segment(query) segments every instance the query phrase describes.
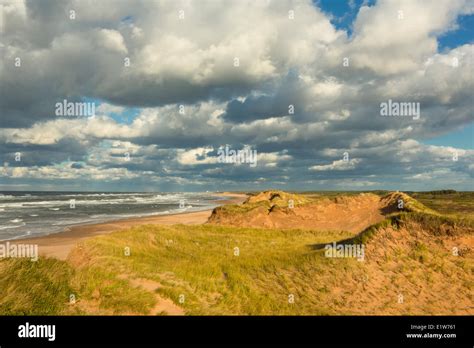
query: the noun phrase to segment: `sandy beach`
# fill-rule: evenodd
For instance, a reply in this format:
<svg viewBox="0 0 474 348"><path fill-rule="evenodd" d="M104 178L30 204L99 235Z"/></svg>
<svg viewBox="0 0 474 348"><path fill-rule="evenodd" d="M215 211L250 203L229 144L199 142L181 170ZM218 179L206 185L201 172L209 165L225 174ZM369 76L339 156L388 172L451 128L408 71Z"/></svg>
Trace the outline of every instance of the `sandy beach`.
<svg viewBox="0 0 474 348"><path fill-rule="evenodd" d="M206 222L213 211L209 209L201 211L166 215L141 217L117 220L94 224L80 225L68 227L65 231L35 238L22 239L10 241L10 244L34 244L38 245L39 256L52 257L65 260L72 249L76 244L86 239L99 235L127 229L138 225L151 224L162 225L185 224L202 224ZM242 202L246 199L247 195L243 194L225 192L215 194L215 196L226 197L226 199L216 201L216 204L237 204Z"/></svg>

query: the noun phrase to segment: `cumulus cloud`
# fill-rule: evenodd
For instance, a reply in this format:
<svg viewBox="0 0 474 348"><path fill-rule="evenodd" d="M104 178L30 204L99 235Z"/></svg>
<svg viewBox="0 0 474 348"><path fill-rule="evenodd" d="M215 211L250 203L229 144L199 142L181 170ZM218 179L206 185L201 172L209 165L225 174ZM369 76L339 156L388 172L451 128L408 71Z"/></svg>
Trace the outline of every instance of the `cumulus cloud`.
<svg viewBox="0 0 474 348"><path fill-rule="evenodd" d="M206 155L214 150L212 147L206 147L204 148L198 148L185 151L178 151L178 161L180 164L187 165L206 164L213 163L217 163L217 157L209 157Z"/></svg>
<svg viewBox="0 0 474 348"><path fill-rule="evenodd" d="M360 7L350 34L333 26L329 17L310 1L139 1L133 2L105 0L97 4L80 0L32 2L0 0L3 18L0 48L4 57L0 62L0 147L14 179L50 179L88 177L98 181L107 180L106 175L139 181L145 178L178 185L212 186L217 181L223 185L236 186L292 182L300 186L323 185L334 178L353 187L387 185L386 178L396 176L400 186L407 177L416 182L429 177L441 185L443 167L448 180L465 188L472 177L472 150L423 145L423 140L456 130L472 122L472 105L474 44L466 44L440 52L436 38L457 28L457 17L474 13L472 3L468 1L379 0L375 5ZM238 150L246 145L258 150L258 167L250 169L246 166L219 166L216 150L224 143ZM96 102L96 118L59 117L54 114L54 104L65 99L71 102ZM420 103L421 119L380 116L380 103L388 100ZM21 164L13 161L16 152L24 154ZM350 154L350 161L342 160L344 151Z"/></svg>
<svg viewBox="0 0 474 348"><path fill-rule="evenodd" d="M417 71L420 62L428 58L437 52L437 45L436 36L453 29L457 16L461 14L467 14L472 12L472 3L466 0L441 0L437 1L405 0L396 1L386 0L377 1L377 6L365 6L361 8L354 24L355 38L347 48L348 55L354 57L353 62L358 68L367 68L379 74L393 74L410 71Z"/></svg>
<svg viewBox="0 0 474 348"><path fill-rule="evenodd" d="M330 164L322 165L317 165L310 167L310 170L317 171L322 171L343 170L348 170L356 168L356 166L360 161L360 159L353 159L349 160L338 160L334 161Z"/></svg>

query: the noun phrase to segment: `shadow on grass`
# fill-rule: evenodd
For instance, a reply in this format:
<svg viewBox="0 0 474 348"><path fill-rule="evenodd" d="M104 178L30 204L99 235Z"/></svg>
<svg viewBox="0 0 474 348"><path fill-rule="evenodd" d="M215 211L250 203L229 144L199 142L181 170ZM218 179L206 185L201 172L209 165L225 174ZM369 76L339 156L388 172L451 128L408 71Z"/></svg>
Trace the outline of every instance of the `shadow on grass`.
<svg viewBox="0 0 474 348"><path fill-rule="evenodd" d="M333 242L328 242L326 243L322 243L306 245L312 250L320 250L324 249L326 245L332 245ZM356 235L356 236L348 238L334 242L337 244L335 245L340 245L353 244L354 240L360 235Z"/></svg>

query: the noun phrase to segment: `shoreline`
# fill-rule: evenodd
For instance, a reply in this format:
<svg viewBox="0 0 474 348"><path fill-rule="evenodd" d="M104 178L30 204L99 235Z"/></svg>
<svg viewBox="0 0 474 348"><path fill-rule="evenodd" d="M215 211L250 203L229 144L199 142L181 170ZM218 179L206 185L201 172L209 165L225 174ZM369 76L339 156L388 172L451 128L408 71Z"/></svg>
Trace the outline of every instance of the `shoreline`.
<svg viewBox="0 0 474 348"><path fill-rule="evenodd" d="M38 245L39 256L50 257L56 258L62 260L66 260L69 253L75 245L84 240L100 235L127 229L136 226L148 224L162 225L185 224L195 225L206 223L213 209L205 209L207 210L169 214L128 218L90 224L81 224L68 227L63 231L49 234L32 238L16 239L7 241L11 244L34 244ZM242 202L246 199L247 195L235 193L217 193L216 196L227 197L227 199L219 200L215 200L216 204L222 205L227 204L238 204Z"/></svg>

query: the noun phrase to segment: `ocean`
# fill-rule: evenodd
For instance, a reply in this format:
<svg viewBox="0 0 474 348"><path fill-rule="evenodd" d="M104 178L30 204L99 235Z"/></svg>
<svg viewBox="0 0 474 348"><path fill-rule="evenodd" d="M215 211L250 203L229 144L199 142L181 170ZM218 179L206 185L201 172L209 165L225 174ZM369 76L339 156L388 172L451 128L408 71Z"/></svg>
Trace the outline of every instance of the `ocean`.
<svg viewBox="0 0 474 348"><path fill-rule="evenodd" d="M64 231L67 227L75 225L96 223L126 218L169 214L204 210L213 208L218 205L218 201L226 198L216 196L211 193L126 193L92 192L16 192L0 191L0 240L9 240L34 237Z"/></svg>

